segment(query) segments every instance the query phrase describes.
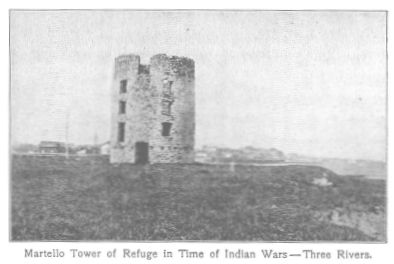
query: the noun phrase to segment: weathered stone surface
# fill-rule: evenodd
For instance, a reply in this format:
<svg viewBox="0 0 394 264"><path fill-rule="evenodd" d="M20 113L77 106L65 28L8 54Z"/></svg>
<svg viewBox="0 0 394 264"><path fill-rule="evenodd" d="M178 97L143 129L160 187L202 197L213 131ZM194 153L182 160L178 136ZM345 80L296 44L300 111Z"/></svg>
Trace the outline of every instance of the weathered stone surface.
<svg viewBox="0 0 394 264"><path fill-rule="evenodd" d="M168 56L164 54L157 54L150 59L150 65L141 65L139 55L123 55L115 59L115 70L112 91L112 117L111 140L111 163L135 163L137 159L136 142L144 142L148 144L148 155L150 163L189 163L194 161L195 104L194 83L194 60L184 57ZM119 142L118 135L118 122L125 122L125 141ZM171 123L169 136L162 136L162 123ZM119 113L119 104L121 100L126 101L126 113ZM127 80L126 92L121 93L121 82Z"/></svg>

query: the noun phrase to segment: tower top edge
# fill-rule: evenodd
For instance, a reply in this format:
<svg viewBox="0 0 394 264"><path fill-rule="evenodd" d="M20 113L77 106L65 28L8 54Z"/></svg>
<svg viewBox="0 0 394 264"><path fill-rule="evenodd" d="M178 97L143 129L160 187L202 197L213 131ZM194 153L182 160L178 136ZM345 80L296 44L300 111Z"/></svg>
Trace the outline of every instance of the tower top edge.
<svg viewBox="0 0 394 264"><path fill-rule="evenodd" d="M138 61L140 60L140 56L135 54L124 54L117 56L115 59L115 61L132 60L138 60Z"/></svg>
<svg viewBox="0 0 394 264"><path fill-rule="evenodd" d="M156 59L162 59L182 61L187 61L194 62L194 60L190 58L183 56L168 55L164 53L160 53L160 54L153 55L151 58L151 60Z"/></svg>
<svg viewBox="0 0 394 264"><path fill-rule="evenodd" d="M150 59L150 61L155 60L160 60L179 61L186 61L194 64L194 60L190 58L183 56L168 55L164 53L154 54ZM129 54L124 54L120 55L115 58L116 61L127 60L140 60L140 56L138 54L134 54L133 53Z"/></svg>

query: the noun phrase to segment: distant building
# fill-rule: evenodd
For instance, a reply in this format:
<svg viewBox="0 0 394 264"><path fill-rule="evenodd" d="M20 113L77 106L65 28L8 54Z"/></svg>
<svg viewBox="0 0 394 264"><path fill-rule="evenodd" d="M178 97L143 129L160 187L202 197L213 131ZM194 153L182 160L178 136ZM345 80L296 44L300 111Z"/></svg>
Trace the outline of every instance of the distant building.
<svg viewBox="0 0 394 264"><path fill-rule="evenodd" d="M39 152L42 153L54 154L57 153L64 153L66 152L66 148L65 144L61 142L51 141L41 141L39 145Z"/></svg>

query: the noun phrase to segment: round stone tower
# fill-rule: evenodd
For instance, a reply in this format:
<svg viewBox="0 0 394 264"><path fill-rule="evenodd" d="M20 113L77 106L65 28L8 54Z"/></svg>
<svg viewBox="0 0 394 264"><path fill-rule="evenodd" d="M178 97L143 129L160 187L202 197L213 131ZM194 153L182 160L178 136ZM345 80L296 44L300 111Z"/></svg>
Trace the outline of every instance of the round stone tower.
<svg viewBox="0 0 394 264"><path fill-rule="evenodd" d="M115 59L115 69L112 98L111 162L116 163L126 162L131 163L189 163L194 161L195 104L194 93L194 61L188 58L159 54L152 57L149 65L140 65L140 57L136 55L121 56Z"/></svg>

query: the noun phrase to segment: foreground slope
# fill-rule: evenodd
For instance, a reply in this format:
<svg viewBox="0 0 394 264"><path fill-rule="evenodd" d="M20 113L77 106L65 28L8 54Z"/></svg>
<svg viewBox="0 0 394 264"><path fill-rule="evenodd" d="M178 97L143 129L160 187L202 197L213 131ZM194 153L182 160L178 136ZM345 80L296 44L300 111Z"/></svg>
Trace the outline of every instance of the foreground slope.
<svg viewBox="0 0 394 264"><path fill-rule="evenodd" d="M12 165L12 225L11 240L247 240L270 241L384 241L386 217L385 202L385 181L339 176L321 167L303 166L255 167L249 166L237 166L232 171L228 166L159 164L146 167L127 165L116 166L110 165L106 157L95 157L71 158L67 160L63 157L13 156ZM326 178L327 186L316 184L322 178Z"/></svg>

